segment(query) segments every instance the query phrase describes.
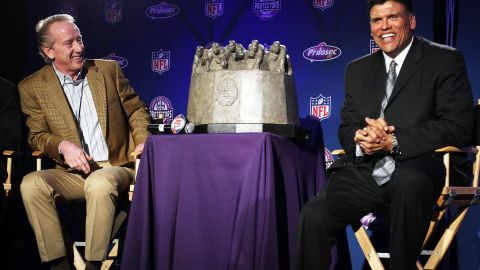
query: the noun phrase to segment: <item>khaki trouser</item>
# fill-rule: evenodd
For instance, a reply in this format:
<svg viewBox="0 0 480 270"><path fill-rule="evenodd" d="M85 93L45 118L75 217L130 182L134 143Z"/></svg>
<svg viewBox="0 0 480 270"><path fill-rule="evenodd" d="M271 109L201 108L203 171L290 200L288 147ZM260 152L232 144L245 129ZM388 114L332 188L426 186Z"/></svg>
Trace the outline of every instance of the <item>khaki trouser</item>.
<svg viewBox="0 0 480 270"><path fill-rule="evenodd" d="M20 188L28 219L34 231L41 259L43 262L52 260L66 255L66 250L60 222L56 209L55 200L60 197L66 200L86 200L86 212L85 235L86 239L85 256L88 261L101 261L105 259L112 232L115 215L117 197L119 193L127 188L134 178L134 173L133 169L122 167L112 166L107 162L98 162L99 167L88 175L82 175L59 169L52 169L33 172L25 176L21 184Z"/></svg>

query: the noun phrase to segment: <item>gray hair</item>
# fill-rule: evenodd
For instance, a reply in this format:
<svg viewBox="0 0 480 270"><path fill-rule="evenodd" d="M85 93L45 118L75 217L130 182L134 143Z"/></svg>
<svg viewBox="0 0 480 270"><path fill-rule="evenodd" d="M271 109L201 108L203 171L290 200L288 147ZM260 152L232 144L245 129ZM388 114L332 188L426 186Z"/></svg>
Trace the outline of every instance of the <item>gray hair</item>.
<svg viewBox="0 0 480 270"><path fill-rule="evenodd" d="M42 57L45 63L49 64L53 61L44 53L43 48L44 47L52 48L54 41L51 37L49 33L49 28L53 23L58 22L66 21L68 22L75 23L75 19L71 15L67 14L56 14L39 21L36 25L35 28L37 35L37 44L39 51L39 53Z"/></svg>

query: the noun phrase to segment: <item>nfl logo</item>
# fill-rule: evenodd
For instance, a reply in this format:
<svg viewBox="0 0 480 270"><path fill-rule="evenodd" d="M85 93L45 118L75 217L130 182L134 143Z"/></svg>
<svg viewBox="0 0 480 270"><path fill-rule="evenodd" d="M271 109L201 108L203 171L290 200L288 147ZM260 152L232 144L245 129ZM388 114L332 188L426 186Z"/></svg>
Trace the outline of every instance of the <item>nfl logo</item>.
<svg viewBox="0 0 480 270"><path fill-rule="evenodd" d="M374 40L370 39L370 54L374 53L380 49L377 44L376 44Z"/></svg>
<svg viewBox="0 0 480 270"><path fill-rule="evenodd" d="M317 119L321 121L330 117L331 105L331 96L327 97L325 97L320 94L317 98L310 97L310 115L312 118Z"/></svg>
<svg viewBox="0 0 480 270"><path fill-rule="evenodd" d="M219 16L223 15L224 5L224 0L206 0L205 3L205 16L209 17L213 19L214 19Z"/></svg>
<svg viewBox="0 0 480 270"><path fill-rule="evenodd" d="M79 20L76 7L75 6L72 2L69 1L65 1L61 3L57 6L58 13L62 14L68 14L75 18L76 21L80 21Z"/></svg>
<svg viewBox="0 0 480 270"><path fill-rule="evenodd" d="M105 3L105 21L112 24L116 24L122 20L123 6L123 5L122 1L116 0L106 0Z"/></svg>
<svg viewBox="0 0 480 270"><path fill-rule="evenodd" d="M334 0L313 0L313 5L314 7L323 11L328 8L334 5Z"/></svg>
<svg viewBox="0 0 480 270"><path fill-rule="evenodd" d="M152 52L152 62L151 67L152 71L162 74L170 69L170 51L163 51L161 48L160 50L156 52Z"/></svg>

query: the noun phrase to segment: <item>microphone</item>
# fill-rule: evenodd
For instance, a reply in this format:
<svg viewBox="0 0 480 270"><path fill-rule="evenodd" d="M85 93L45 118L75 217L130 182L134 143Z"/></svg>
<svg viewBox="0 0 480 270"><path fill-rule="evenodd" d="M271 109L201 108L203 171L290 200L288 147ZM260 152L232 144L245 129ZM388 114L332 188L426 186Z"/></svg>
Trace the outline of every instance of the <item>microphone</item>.
<svg viewBox="0 0 480 270"><path fill-rule="evenodd" d="M193 133L196 126L192 123L188 123L187 120L183 114L179 114L172 120L171 124L164 124L159 121L160 123L149 124L148 129L152 134L165 133L177 134L182 133Z"/></svg>

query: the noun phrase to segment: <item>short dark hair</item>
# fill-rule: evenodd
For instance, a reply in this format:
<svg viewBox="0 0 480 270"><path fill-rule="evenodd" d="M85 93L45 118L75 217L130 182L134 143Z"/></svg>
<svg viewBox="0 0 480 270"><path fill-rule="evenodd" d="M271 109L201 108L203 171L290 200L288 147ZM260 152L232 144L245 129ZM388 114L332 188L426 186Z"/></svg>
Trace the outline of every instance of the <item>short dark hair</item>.
<svg viewBox="0 0 480 270"><path fill-rule="evenodd" d="M388 1L392 1L397 2L403 5L409 13L414 13L414 10L413 5L411 0L368 0L368 12L369 14L374 5L379 5L383 4Z"/></svg>

